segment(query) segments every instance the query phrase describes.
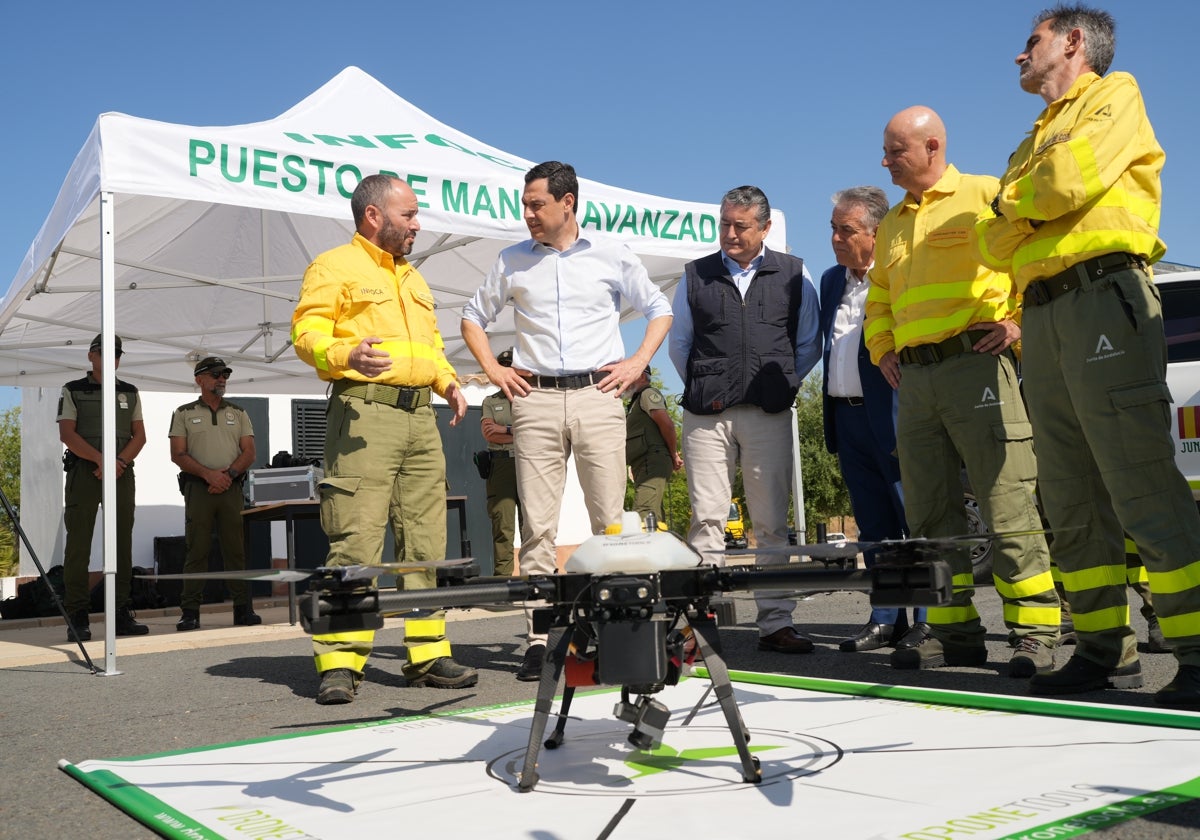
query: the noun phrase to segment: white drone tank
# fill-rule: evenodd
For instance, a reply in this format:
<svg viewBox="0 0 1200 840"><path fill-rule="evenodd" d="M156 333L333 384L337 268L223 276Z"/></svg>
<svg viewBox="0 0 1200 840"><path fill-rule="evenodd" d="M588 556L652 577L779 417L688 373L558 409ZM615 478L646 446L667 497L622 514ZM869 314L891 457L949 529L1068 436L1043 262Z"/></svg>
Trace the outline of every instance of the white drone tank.
<svg viewBox="0 0 1200 840"><path fill-rule="evenodd" d="M637 512L625 511L620 523L608 526L605 534L593 536L579 546L566 562L565 571L571 573L603 574L653 572L674 569L693 568L701 564L700 556L670 532L658 530L647 533Z"/></svg>

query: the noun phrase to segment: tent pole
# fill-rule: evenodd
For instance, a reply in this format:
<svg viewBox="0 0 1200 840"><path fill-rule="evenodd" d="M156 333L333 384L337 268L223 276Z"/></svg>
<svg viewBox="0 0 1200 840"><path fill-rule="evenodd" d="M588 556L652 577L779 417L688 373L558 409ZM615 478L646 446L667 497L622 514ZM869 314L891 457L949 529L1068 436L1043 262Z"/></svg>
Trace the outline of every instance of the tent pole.
<svg viewBox="0 0 1200 840"><path fill-rule="evenodd" d="M104 478L102 490L103 544L105 595L105 676L117 676L115 641L117 550L116 546L117 494L115 463L116 451L116 391L115 387L116 373L115 340L116 330L115 303L115 272L114 195L103 190L100 195L101 254L102 414L103 419L102 474Z"/></svg>

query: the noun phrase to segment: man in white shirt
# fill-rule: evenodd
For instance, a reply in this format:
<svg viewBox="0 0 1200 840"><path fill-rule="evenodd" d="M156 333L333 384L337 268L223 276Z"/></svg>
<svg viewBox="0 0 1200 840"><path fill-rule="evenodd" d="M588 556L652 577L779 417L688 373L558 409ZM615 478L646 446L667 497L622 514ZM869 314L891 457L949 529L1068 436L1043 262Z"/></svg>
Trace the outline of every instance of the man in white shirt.
<svg viewBox="0 0 1200 840"><path fill-rule="evenodd" d="M520 574L550 574L556 572L556 539L569 455L573 456L594 534L621 520L626 482L624 406L619 397L636 382L669 331L672 320L670 302L650 280L640 261L626 246L582 235L577 221L578 181L572 166L552 160L536 166L526 174L522 203L531 238L503 250L476 295L464 307L461 327L464 340L486 374L512 401L517 480L524 515L518 560ZM511 368L500 365L490 347L485 330L509 303L514 307L516 340ZM546 649L546 632L535 632L531 606L526 604L528 649L516 677L525 681L539 680ZM620 302L622 298L648 320L645 336L635 354L626 357L619 328Z"/></svg>

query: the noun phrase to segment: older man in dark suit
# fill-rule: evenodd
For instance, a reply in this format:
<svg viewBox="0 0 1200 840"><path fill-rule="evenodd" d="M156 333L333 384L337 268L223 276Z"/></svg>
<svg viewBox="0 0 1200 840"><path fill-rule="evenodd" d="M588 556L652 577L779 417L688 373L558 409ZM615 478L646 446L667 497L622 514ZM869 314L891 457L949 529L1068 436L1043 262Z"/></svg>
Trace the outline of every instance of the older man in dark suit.
<svg viewBox="0 0 1200 840"><path fill-rule="evenodd" d="M862 330L868 284L867 273L873 262L876 229L890 206L885 192L877 187L854 187L833 195L832 246L839 264L823 273L820 285L820 327L823 345L824 433L828 451L837 454L859 531L859 539L866 541L904 537L906 532L899 463L896 454L896 394L877 366L872 363L863 341ZM855 636L840 643L840 650L850 652L874 650L885 646L914 647L928 634L923 608L916 610L911 630L906 615L898 609L874 608L864 628ZM873 564L873 551L864 553L868 567Z"/></svg>

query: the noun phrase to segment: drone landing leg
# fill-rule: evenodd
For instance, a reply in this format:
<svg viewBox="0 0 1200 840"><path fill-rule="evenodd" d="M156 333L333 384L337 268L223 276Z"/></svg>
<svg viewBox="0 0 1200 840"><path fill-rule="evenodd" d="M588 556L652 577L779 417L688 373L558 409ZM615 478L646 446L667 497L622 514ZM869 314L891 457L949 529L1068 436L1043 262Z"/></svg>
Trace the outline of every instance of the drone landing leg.
<svg viewBox="0 0 1200 840"><path fill-rule="evenodd" d="M551 735L544 743L546 749L555 749L561 745L565 738L565 728L576 687L570 684L570 676L568 673L568 684L565 688L555 728ZM577 624L573 624L571 637L576 656L581 656L586 653L589 637ZM568 652L564 652L563 656L565 669L565 658Z"/></svg>
<svg viewBox="0 0 1200 840"><path fill-rule="evenodd" d="M699 617L690 622L697 640L699 651L710 676L714 691L725 717L741 762L744 781L757 784L762 781L760 761L750 753L748 745L749 735L737 706L728 670L719 652L720 642L716 621L711 616Z"/></svg>
<svg viewBox="0 0 1200 840"><path fill-rule="evenodd" d="M567 631L573 628L552 627L547 640L547 655L543 665L525 758L518 785L519 792L530 792L538 782L537 762L554 697L562 674L571 636ZM564 701L568 695L573 696L573 689L567 689L568 694L564 695Z"/></svg>

